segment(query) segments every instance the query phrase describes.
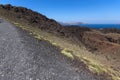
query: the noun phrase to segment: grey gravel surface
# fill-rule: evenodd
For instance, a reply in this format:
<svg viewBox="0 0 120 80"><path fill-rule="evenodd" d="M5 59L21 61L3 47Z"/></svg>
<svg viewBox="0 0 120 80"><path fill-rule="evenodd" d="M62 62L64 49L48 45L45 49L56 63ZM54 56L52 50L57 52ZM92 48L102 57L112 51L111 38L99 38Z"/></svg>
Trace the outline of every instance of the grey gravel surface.
<svg viewBox="0 0 120 80"><path fill-rule="evenodd" d="M61 55L59 50L55 47L54 47L49 43L45 41L39 41L35 39L25 31L18 28L17 28L8 22L3 20L0 20L1 24L0 22L0 80L105 80L95 77L92 75L82 70L78 71L77 68L73 67L69 62L69 61L64 60L64 57Z"/></svg>

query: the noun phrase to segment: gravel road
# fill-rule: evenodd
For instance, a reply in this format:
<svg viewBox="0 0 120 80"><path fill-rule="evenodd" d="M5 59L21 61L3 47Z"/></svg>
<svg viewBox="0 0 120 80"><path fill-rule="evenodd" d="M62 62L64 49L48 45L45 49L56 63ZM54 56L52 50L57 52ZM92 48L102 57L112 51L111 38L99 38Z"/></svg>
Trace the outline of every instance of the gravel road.
<svg viewBox="0 0 120 80"><path fill-rule="evenodd" d="M51 45L46 41L39 41L35 39L25 31L15 27L15 26L8 22L4 20L0 19L0 80L105 80L95 77L92 76L94 75L89 74L86 72L81 70L81 72L77 71L77 68L76 68L70 65L68 61L64 60L64 57L61 55L59 50Z"/></svg>

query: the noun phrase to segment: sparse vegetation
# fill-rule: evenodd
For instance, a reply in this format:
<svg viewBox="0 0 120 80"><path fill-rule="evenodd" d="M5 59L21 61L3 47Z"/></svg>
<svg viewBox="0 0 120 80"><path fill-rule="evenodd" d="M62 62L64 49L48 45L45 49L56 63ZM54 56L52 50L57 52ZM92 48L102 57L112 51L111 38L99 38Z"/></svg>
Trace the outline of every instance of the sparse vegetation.
<svg viewBox="0 0 120 80"><path fill-rule="evenodd" d="M84 63L88 65L87 66L90 68L88 69L95 73L99 75L100 74L104 74L108 73L112 78L112 80L120 80L119 73L120 75L120 73L117 72L110 68L106 67L103 65L93 60L89 59L85 58L87 57L82 57L81 61L82 59ZM116 76L116 74L117 74L117 75Z"/></svg>
<svg viewBox="0 0 120 80"><path fill-rule="evenodd" d="M73 60L74 59L73 52L65 48L65 49L62 50L61 53L66 56L72 59Z"/></svg>
<svg viewBox="0 0 120 80"><path fill-rule="evenodd" d="M52 45L59 47L61 49L61 53L67 57L73 60L74 60L75 57L73 56L76 56L88 66L89 70L91 70L93 73L102 74L106 73L107 74L113 78L113 80L120 80L120 73L112 69L104 64L103 63L104 60L101 59L105 59L101 57L103 56L97 56L88 51L83 45L85 44L85 46L91 48L91 46L93 51L94 51L93 49L98 50L102 52L102 50L108 49L109 46L112 51L114 49L111 49L111 45L113 48L114 46L115 45L111 44L113 42L109 42L105 35L102 33L100 33L99 30L95 32L99 32L97 33L93 32L88 28L79 28L75 26L71 27L64 27L64 28L55 21L47 18L44 16L37 13L35 13L30 10L30 11L25 8L21 8L20 6L20 9L16 10L17 8L18 7L12 8L11 10L10 6L5 7L4 9L2 8L3 11L0 11L0 16L1 16L14 24L18 27L22 28L22 29L27 31L37 39L40 40L45 40L49 41ZM5 8L9 8L8 12L7 10L6 12ZM24 16L23 17L23 12L26 12ZM38 17L39 15L39 18L37 19L34 17ZM87 33L86 31L91 31ZM18 11L19 13L19 14L17 13ZM9 11L10 9L11 11ZM8 14L9 13L9 16ZM30 13L32 14L29 14Z"/></svg>
<svg viewBox="0 0 120 80"><path fill-rule="evenodd" d="M98 63L95 61L88 59L84 57L82 57L82 59L88 66L91 71L96 73L99 74L106 73L107 71L104 66L103 66L99 63Z"/></svg>
<svg viewBox="0 0 120 80"><path fill-rule="evenodd" d="M43 39L39 36L33 36L37 39L40 40Z"/></svg>
<svg viewBox="0 0 120 80"><path fill-rule="evenodd" d="M114 75L111 75L115 73L112 69L109 68L109 69L101 64L102 63L97 62L97 59L96 61L90 58L89 58L85 55L82 54L86 53L81 49L79 49L80 47L79 48L77 47L75 47L77 45L74 45L74 46L75 48L77 48L77 50L75 49L69 49L71 50L67 49L72 47L70 46L72 46L73 48L73 45L68 44L70 43L69 42L65 44L61 44L62 38L61 40L54 35L49 35L51 34L42 31L36 28L22 26L18 23L12 22L16 24L15 25L25 30L29 31L30 34L34 35L35 38L41 40L42 39L43 40L47 40L48 41L53 45L58 47L62 49L61 52L62 54L71 59L74 60L74 54L76 56L88 66L89 70L93 72L93 73L97 73L98 75L101 74L107 73L108 74L114 79L112 80L119 80L119 77L118 77ZM79 51L79 55L78 57L78 54L75 53L78 53ZM65 42L67 42L66 40ZM65 47L69 47L67 48ZM57 41L58 40L60 41ZM64 40L63 41L64 43Z"/></svg>

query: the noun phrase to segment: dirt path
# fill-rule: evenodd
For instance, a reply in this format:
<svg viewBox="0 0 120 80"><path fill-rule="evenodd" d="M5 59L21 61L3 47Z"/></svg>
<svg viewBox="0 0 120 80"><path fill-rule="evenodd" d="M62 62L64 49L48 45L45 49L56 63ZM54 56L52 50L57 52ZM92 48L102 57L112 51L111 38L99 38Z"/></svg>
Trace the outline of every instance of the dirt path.
<svg viewBox="0 0 120 80"><path fill-rule="evenodd" d="M17 28L8 22L3 20L1 20L0 27L0 80L104 80L104 79L96 77L93 76L95 75L92 75L82 70L81 71L77 71L77 68L71 66L68 62L69 61L64 60L64 57L61 55L59 50L48 43L49 42L43 41L39 41L35 39L31 36L25 31L21 30L22 29Z"/></svg>

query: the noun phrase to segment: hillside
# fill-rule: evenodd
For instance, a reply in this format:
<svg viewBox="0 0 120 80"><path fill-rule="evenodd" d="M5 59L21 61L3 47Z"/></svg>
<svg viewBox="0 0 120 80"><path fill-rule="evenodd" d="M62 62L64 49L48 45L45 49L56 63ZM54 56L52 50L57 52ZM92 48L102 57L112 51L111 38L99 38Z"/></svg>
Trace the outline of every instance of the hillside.
<svg viewBox="0 0 120 80"><path fill-rule="evenodd" d="M120 55L120 30L116 29L103 29L101 30L97 29L93 29L85 27L73 26L63 26L56 22L55 20L47 18L47 17L39 13L23 7L17 7L9 4L5 5L0 5L0 17L5 19L9 21L19 27L29 32L36 38L40 40L43 39L48 41L55 46L59 47L64 50L60 52L67 56L73 59L77 57L78 58L86 64L90 69L90 70L94 72L94 70L96 74L100 76L106 76L106 79L104 80L112 80L109 78L107 79L108 76L110 76L115 80L119 80L120 78L120 59L119 61Z"/></svg>

